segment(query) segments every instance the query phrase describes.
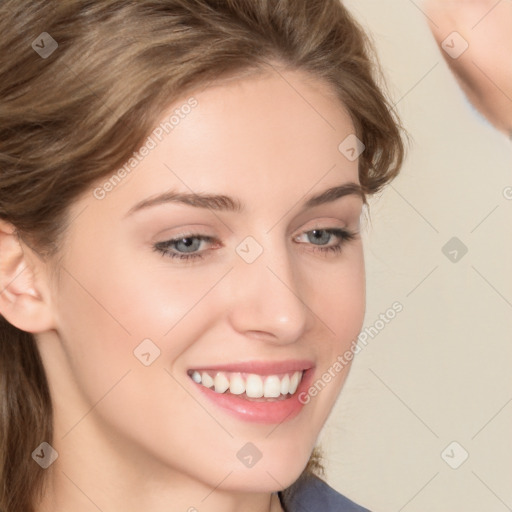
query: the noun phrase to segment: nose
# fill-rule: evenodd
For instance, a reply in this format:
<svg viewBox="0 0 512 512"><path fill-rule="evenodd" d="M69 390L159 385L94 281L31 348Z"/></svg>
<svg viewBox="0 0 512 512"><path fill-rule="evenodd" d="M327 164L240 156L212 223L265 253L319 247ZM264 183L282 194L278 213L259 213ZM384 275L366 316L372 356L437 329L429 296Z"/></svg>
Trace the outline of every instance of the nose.
<svg viewBox="0 0 512 512"><path fill-rule="evenodd" d="M246 336L261 339L280 344L288 344L296 342L310 326L312 321L312 311L308 308L307 299L304 295L299 269L295 267L284 246L278 250L264 250L262 254L255 262L248 263L240 257L235 265L235 269L231 272L230 287L229 322L236 331Z"/></svg>

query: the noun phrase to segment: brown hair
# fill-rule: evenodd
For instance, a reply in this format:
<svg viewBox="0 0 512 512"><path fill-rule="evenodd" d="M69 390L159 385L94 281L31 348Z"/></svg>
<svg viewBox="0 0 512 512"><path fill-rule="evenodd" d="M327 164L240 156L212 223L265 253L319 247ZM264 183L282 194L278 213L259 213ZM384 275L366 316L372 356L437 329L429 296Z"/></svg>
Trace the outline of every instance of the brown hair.
<svg viewBox="0 0 512 512"><path fill-rule="evenodd" d="M3 0L0 5L0 100L0 217L14 225L20 237L50 261L57 253L68 224L68 207L97 181L122 165L142 143L157 123L161 112L186 92L241 73L262 72L274 62L290 69L300 70L328 83L352 117L357 136L366 147L359 159L359 178L365 194L375 193L397 175L404 153L399 123L377 83L377 68L365 34L338 0L110 0L93 1L85 0ZM33 335L17 329L0 317L0 512L32 512L43 483L43 471L31 458L32 451L43 441L52 442L52 407L44 370ZM319 471L318 455L315 451L304 473ZM45 32L59 44L52 54L38 54L37 48L52 49Z"/></svg>

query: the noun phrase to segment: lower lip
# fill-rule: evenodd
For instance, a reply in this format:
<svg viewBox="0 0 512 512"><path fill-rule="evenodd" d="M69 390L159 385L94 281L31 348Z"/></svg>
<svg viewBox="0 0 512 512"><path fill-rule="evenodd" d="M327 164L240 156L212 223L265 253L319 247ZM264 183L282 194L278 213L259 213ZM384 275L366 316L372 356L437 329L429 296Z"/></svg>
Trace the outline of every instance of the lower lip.
<svg viewBox="0 0 512 512"><path fill-rule="evenodd" d="M301 381L295 393L290 397L283 400L263 402L257 402L248 400L239 396L228 393L217 393L211 389L196 383L194 383L204 395L218 406L240 419L251 422L270 424L276 424L291 420L297 416L305 405L298 400L300 393L307 390L313 374L312 368L305 371Z"/></svg>

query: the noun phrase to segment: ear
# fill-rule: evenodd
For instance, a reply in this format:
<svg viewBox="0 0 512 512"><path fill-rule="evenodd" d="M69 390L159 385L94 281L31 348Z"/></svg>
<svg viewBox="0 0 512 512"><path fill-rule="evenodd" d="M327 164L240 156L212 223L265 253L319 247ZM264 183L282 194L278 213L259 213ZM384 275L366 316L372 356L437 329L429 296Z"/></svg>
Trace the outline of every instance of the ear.
<svg viewBox="0 0 512 512"><path fill-rule="evenodd" d="M0 312L9 323L25 332L36 333L44 332L54 328L53 318L48 283L48 275L46 265L40 257L20 239L14 226L0 218Z"/></svg>

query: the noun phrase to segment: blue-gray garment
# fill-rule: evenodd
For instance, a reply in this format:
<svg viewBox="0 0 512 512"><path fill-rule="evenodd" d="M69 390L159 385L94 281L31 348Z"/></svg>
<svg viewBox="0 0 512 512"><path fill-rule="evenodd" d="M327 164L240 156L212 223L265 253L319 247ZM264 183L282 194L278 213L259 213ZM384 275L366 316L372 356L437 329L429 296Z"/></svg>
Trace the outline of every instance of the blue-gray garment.
<svg viewBox="0 0 512 512"><path fill-rule="evenodd" d="M313 475L308 475L299 479L284 496L282 492L278 493L283 509L287 512L368 512L368 509L363 508L339 493L318 477Z"/></svg>

